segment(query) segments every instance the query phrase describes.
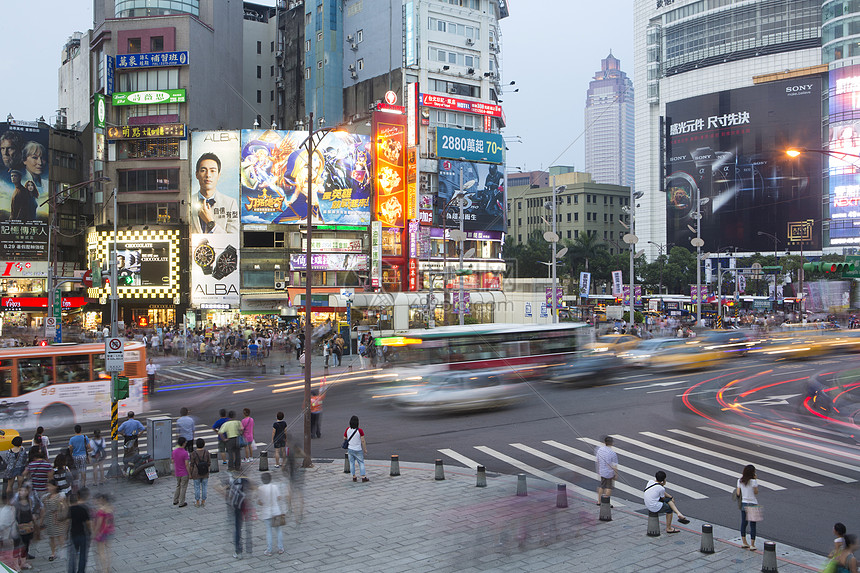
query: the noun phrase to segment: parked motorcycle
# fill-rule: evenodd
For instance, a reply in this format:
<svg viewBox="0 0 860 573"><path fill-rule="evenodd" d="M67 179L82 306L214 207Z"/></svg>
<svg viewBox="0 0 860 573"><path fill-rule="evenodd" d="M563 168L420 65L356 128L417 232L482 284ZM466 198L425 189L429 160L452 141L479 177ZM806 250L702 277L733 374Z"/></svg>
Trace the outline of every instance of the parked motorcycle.
<svg viewBox="0 0 860 573"><path fill-rule="evenodd" d="M138 438L137 436L126 442L123 447L122 471L130 481L136 478L138 478L152 485L158 477L153 458L145 454L141 454L139 450Z"/></svg>

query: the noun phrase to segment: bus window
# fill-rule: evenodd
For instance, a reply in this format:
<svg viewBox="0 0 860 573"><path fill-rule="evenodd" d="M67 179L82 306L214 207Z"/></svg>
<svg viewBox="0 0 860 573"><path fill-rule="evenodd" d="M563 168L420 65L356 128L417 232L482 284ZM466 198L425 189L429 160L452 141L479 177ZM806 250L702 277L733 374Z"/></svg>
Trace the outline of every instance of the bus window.
<svg viewBox="0 0 860 573"><path fill-rule="evenodd" d="M72 355L70 356L58 356L56 360L57 374L56 378L58 383L69 383L86 381L90 381L89 362L89 355Z"/></svg>
<svg viewBox="0 0 860 573"><path fill-rule="evenodd" d="M105 361L104 354L103 353L99 354L93 354L93 380L102 380L111 378L110 374L106 372L105 365Z"/></svg>
<svg viewBox="0 0 860 573"><path fill-rule="evenodd" d="M49 385L53 383L53 359L49 357L45 358L18 358L18 369L19 391L22 394L34 391Z"/></svg>
<svg viewBox="0 0 860 573"><path fill-rule="evenodd" d="M11 370L7 369L0 369L0 398L6 398L12 396L12 374Z"/></svg>

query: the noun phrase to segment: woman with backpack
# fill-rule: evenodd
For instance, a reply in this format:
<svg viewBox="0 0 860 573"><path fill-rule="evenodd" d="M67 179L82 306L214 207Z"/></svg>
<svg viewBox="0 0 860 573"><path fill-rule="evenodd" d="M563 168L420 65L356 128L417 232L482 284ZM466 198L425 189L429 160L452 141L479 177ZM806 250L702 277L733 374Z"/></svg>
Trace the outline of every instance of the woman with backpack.
<svg viewBox="0 0 860 573"><path fill-rule="evenodd" d="M196 449L192 452L190 462L191 472L191 476L194 485L195 507L205 507L207 495L207 489L211 459L211 455L209 451L205 449L205 440L202 438L197 438L195 445Z"/></svg>
<svg viewBox="0 0 860 573"><path fill-rule="evenodd" d="M19 488L23 481L22 475L29 461L28 452L26 452L22 446L23 441L19 434L11 439L12 448L2 453L2 462L5 467L3 470L6 483L4 499L10 497L13 492L13 485L18 482Z"/></svg>
<svg viewBox="0 0 860 573"><path fill-rule="evenodd" d="M106 457L106 444L105 439L101 437L101 432L98 428L93 431L93 436L90 441L92 445L92 452L90 457L93 468L93 479L95 485L105 485L104 465L104 461Z"/></svg>

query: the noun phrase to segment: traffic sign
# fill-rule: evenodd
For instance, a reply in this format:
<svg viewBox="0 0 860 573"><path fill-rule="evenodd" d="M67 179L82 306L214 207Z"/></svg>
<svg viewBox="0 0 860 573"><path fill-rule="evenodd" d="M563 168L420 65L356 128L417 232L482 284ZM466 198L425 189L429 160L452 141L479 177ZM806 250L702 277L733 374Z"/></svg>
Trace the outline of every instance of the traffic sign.
<svg viewBox="0 0 860 573"><path fill-rule="evenodd" d="M124 343L123 338L105 338L105 366L107 372L121 372L124 367Z"/></svg>

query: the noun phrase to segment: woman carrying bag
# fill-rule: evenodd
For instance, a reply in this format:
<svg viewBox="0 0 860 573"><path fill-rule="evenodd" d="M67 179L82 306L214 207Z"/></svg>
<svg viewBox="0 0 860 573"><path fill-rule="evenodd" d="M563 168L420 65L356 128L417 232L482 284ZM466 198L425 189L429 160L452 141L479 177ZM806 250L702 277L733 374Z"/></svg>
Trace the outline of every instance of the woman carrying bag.
<svg viewBox="0 0 860 573"><path fill-rule="evenodd" d="M756 478L756 468L752 465L748 465L743 468L742 476L738 479L735 494L741 499L741 526L740 530L742 541L742 547L747 548L751 551L756 551L756 523L762 520L762 508L758 503L757 497L758 491L758 484ZM746 535L747 523L750 527L750 535L751 543L748 544Z"/></svg>

